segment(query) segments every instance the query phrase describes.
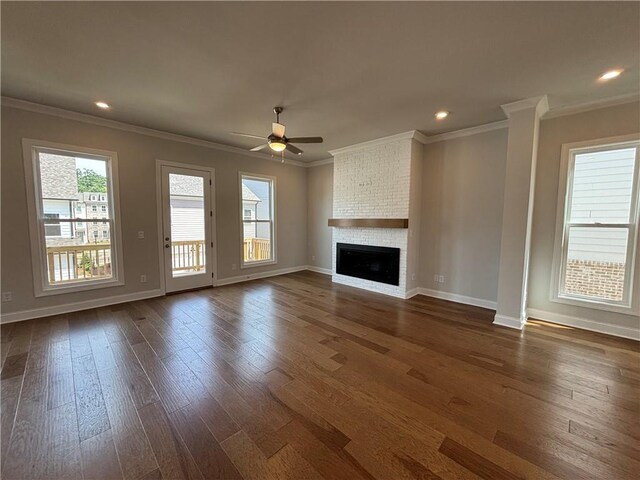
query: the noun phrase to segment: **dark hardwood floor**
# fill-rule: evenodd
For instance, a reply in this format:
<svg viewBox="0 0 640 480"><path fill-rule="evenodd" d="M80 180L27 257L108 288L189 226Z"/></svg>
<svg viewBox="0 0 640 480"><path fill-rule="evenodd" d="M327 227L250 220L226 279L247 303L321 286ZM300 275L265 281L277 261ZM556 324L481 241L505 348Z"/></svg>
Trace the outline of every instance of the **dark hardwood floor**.
<svg viewBox="0 0 640 480"><path fill-rule="evenodd" d="M639 352L638 343L539 322L531 323L524 333L491 325L494 312L420 296L404 301L332 284L327 276L305 272L2 326L1 419L2 479L179 479L394 479L636 478L640 471Z"/></svg>

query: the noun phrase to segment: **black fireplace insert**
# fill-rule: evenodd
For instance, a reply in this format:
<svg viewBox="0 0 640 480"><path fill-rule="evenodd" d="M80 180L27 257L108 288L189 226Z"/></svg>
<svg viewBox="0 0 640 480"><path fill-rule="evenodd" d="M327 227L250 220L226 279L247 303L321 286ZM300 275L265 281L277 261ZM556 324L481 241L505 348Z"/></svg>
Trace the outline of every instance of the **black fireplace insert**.
<svg viewBox="0 0 640 480"><path fill-rule="evenodd" d="M340 274L369 280L392 285L399 285L400 248L396 248L337 243L336 273Z"/></svg>

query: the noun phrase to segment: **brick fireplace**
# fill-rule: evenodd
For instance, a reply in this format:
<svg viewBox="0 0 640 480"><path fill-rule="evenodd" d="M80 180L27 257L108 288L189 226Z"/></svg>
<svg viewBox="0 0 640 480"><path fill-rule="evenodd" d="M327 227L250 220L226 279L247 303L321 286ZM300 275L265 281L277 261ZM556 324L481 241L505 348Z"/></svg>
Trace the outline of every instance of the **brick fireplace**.
<svg viewBox="0 0 640 480"><path fill-rule="evenodd" d="M334 227L332 251L332 278L334 282L348 285L398 297L407 298L413 295L417 286L417 273L414 269L417 262L419 226L418 207L420 184L420 164L422 157L422 145L415 140L415 131L337 150L331 152L334 157L334 177L333 218L340 219L408 219L408 228L362 227ZM399 271L399 280L397 285L341 274L336 271L337 243L378 247L396 248L400 250Z"/></svg>

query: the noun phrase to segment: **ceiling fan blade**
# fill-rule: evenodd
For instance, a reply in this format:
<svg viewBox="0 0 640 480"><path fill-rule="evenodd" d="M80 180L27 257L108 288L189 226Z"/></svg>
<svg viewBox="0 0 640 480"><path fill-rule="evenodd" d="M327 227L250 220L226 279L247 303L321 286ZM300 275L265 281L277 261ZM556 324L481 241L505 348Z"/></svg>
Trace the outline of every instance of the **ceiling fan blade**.
<svg viewBox="0 0 640 480"><path fill-rule="evenodd" d="M268 144L264 144L250 149L250 151L255 152L262 150L267 147L268 147Z"/></svg>
<svg viewBox="0 0 640 480"><path fill-rule="evenodd" d="M272 131L273 135L274 135L281 138L284 137L285 133L285 125L274 122L273 124L272 122Z"/></svg>
<svg viewBox="0 0 640 480"><path fill-rule="evenodd" d="M292 153L299 155L300 155L304 152L298 148L294 146L287 142L286 149Z"/></svg>
<svg viewBox="0 0 640 480"><path fill-rule="evenodd" d="M320 137L295 137L297 138L292 138L286 139L289 141L287 142L296 143L322 143L324 138Z"/></svg>
<svg viewBox="0 0 640 480"><path fill-rule="evenodd" d="M242 136L246 137L259 139L263 140L266 138L263 136L261 136L243 133L237 132L229 132L230 134L238 136Z"/></svg>

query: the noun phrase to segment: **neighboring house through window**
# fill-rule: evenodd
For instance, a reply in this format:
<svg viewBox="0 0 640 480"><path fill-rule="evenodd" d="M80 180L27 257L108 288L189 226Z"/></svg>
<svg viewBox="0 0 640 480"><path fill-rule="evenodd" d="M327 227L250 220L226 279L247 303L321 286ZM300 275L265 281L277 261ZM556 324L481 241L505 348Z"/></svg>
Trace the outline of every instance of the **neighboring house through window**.
<svg viewBox="0 0 640 480"><path fill-rule="evenodd" d="M275 263L275 214L274 210L275 200L275 180L271 177L247 174L240 174L241 205L242 219L242 252L241 263L243 267L262 264Z"/></svg>
<svg viewBox="0 0 640 480"><path fill-rule="evenodd" d="M632 140L602 141L576 145L568 145L563 148L563 166L559 189L559 204L551 299L560 302L631 313L633 304L633 282L636 257L639 183L638 179L640 142L637 138Z"/></svg>

